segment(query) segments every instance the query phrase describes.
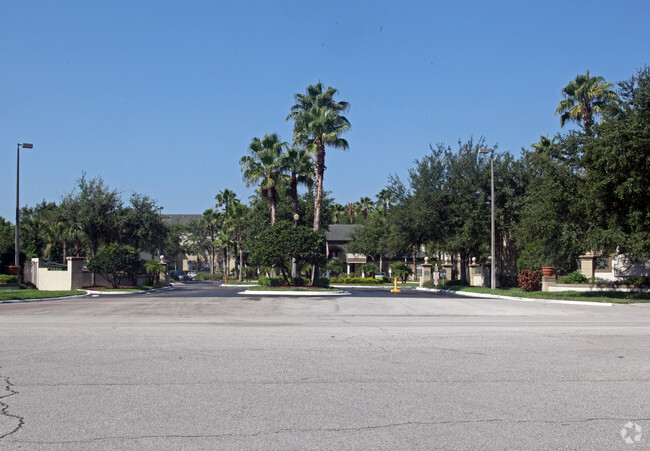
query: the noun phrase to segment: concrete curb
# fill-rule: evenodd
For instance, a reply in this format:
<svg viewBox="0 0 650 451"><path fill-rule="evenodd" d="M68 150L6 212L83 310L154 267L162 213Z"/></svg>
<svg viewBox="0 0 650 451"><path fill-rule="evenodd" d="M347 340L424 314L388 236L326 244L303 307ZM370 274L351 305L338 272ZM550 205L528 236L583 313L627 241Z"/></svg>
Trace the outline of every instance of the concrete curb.
<svg viewBox="0 0 650 451"><path fill-rule="evenodd" d="M580 301L557 300L528 298L509 296L495 295L480 293L464 292L439 289L417 288L416 291L422 291L440 293L471 297L488 298L508 300L512 300L522 302L527 302L572 305L581 305L596 306L609 307L613 306L613 303L600 302Z"/></svg>
<svg viewBox="0 0 650 451"><path fill-rule="evenodd" d="M246 291L239 292L236 294L243 295L262 295L266 296L270 295L281 296L313 296L317 297L328 296L344 296L352 294L344 291L339 291L335 292L331 291L250 291L246 290Z"/></svg>
<svg viewBox="0 0 650 451"><path fill-rule="evenodd" d="M124 295L143 294L150 293L158 291L171 289L173 287L163 287L155 288L150 290L134 291L108 291L110 292L95 290L86 290L87 293L91 295Z"/></svg>

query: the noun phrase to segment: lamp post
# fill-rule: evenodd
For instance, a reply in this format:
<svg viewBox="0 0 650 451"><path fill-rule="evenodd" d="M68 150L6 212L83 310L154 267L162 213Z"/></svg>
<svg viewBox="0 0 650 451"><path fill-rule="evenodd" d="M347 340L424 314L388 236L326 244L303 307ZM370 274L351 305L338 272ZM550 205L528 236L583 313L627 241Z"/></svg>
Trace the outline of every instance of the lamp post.
<svg viewBox="0 0 650 451"><path fill-rule="evenodd" d="M297 276L297 266L296 262L295 257L292 257L292 278L296 278ZM299 213L294 213L293 218L293 224L294 228L298 226L299 217Z"/></svg>
<svg viewBox="0 0 650 451"><path fill-rule="evenodd" d="M496 289L495 278L495 210L494 187L494 168L493 164L494 156L494 150L492 149L482 148L484 149L479 149L479 153L484 154L490 153L491 181L491 272L491 289Z"/></svg>
<svg viewBox="0 0 650 451"><path fill-rule="evenodd" d="M19 162L20 148L31 149L33 148L33 144L29 143L17 143L17 155L16 190L16 207L15 230L15 264L18 268L18 288L20 288L22 281L22 273L20 265L20 234L19 229L20 225L19 188Z"/></svg>
<svg viewBox="0 0 650 451"><path fill-rule="evenodd" d="M159 237L159 246L158 250L159 254L159 259L162 254L162 241ZM165 208L162 206L157 207L157 208L159 212L159 215L161 223L162 223L162 210Z"/></svg>

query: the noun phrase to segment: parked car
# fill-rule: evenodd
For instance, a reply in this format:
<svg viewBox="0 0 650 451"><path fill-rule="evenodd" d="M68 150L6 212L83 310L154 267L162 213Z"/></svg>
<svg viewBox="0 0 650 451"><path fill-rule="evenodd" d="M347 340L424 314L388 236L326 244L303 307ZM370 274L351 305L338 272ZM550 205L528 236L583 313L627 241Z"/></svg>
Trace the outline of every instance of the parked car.
<svg viewBox="0 0 650 451"><path fill-rule="evenodd" d="M170 277L175 280L178 281L186 281L191 280L190 276L184 272L176 270L177 271L174 271L170 272Z"/></svg>
<svg viewBox="0 0 650 451"><path fill-rule="evenodd" d="M374 278L377 279L382 279L387 278L387 275L384 273L379 273L375 274Z"/></svg>

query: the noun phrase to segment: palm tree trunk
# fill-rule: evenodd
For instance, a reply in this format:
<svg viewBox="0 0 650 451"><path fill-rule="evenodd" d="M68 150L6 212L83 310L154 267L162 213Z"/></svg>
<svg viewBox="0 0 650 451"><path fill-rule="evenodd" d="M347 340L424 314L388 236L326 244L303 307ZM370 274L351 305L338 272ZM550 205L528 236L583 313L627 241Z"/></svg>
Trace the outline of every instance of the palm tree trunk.
<svg viewBox="0 0 650 451"><path fill-rule="evenodd" d="M417 280L417 260L416 262L417 254L417 247L415 244L413 247L413 259L412 257L413 263L413 279L414 281Z"/></svg>
<svg viewBox="0 0 650 451"><path fill-rule="evenodd" d="M325 148L321 138L316 139L317 149L314 158L314 179L315 189L314 212L314 223L313 228L315 232L320 230L321 213L323 198L323 181L325 166ZM319 271L318 264L314 264L311 279L311 283L313 286L319 275Z"/></svg>
<svg viewBox="0 0 650 451"><path fill-rule="evenodd" d="M292 214L295 216L298 212L298 204L297 181L297 174L293 170L291 175L290 190L291 200Z"/></svg>
<svg viewBox="0 0 650 451"><path fill-rule="evenodd" d="M321 214L323 199L323 182L325 166L325 146L320 138L316 140L317 149L314 158L314 183L315 189L314 212L314 223L313 227L314 231L320 231Z"/></svg>
<svg viewBox="0 0 650 451"><path fill-rule="evenodd" d="M243 282L243 250L241 242L241 238L239 241L239 282Z"/></svg>
<svg viewBox="0 0 650 451"><path fill-rule="evenodd" d="M269 202L271 218L271 225L275 224L277 221L277 210L278 196L277 192L273 186L269 190L269 199L268 197Z"/></svg>

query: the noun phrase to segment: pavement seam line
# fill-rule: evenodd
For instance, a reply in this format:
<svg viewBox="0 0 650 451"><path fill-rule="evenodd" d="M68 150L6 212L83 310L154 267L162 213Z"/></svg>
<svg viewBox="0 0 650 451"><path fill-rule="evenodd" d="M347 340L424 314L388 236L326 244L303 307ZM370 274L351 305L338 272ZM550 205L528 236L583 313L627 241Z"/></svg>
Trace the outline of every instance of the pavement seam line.
<svg viewBox="0 0 650 451"><path fill-rule="evenodd" d="M577 424L599 421L630 421L626 418L601 417L570 420L509 420L501 418L494 418L470 420L426 421L413 421L353 427L305 428L284 428L273 430L244 433L202 434L185 434L144 435L124 436L110 436L68 441L16 441L16 443L51 444L70 444L91 443L100 441L115 440L169 439L180 438L210 438L253 437L295 432L303 433L318 432L356 432L397 427L466 424L491 423L507 422L517 424L537 423L550 424L555 424L563 426L571 426ZM650 421L650 418L636 418L631 421Z"/></svg>
<svg viewBox="0 0 650 451"><path fill-rule="evenodd" d="M21 429L24 424L24 418L20 416L8 413L9 405L3 401L0 401L0 414L6 417L13 418L18 420L18 425L14 429L9 432L0 435L0 440L16 432ZM2 400L20 393L12 388L14 386L10 380L7 376L0 375L0 378L3 378L5 382L5 390L10 393L0 396L0 400Z"/></svg>

